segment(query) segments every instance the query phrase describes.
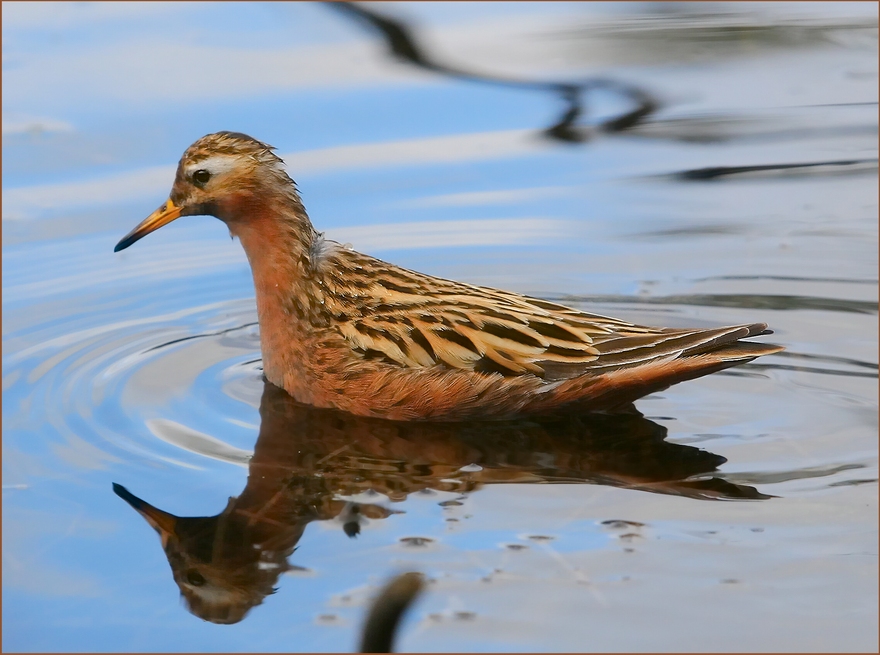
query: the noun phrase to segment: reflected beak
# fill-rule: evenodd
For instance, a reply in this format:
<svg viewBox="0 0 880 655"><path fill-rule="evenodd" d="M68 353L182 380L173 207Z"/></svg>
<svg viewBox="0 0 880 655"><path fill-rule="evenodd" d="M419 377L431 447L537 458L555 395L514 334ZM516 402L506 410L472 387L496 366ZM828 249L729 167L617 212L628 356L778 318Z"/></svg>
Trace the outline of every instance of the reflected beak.
<svg viewBox="0 0 880 655"><path fill-rule="evenodd" d="M143 237L176 219L181 215L182 207L176 206L170 199L161 206L118 242L113 251L118 252L128 247Z"/></svg>
<svg viewBox="0 0 880 655"><path fill-rule="evenodd" d="M173 534L178 518L153 506L130 493L126 488L119 484L113 483L113 491L130 505L159 533L163 548L165 548L169 539Z"/></svg>

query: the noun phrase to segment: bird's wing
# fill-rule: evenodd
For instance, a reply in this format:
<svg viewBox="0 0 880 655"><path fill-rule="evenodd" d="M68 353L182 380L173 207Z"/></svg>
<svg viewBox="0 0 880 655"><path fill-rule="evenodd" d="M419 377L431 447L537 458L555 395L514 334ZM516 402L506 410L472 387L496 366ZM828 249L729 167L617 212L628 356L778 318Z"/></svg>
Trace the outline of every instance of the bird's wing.
<svg viewBox="0 0 880 655"><path fill-rule="evenodd" d="M412 272L352 251L339 249L323 267L322 283L326 291L325 306L332 314L335 325L352 347L366 358L382 358L413 369L441 364L454 368L512 375L532 374L547 379L566 379L587 371L630 366L660 358L703 352L764 330L764 324L713 329L682 330L644 327L614 318L583 312L560 304L485 287L478 287Z"/></svg>

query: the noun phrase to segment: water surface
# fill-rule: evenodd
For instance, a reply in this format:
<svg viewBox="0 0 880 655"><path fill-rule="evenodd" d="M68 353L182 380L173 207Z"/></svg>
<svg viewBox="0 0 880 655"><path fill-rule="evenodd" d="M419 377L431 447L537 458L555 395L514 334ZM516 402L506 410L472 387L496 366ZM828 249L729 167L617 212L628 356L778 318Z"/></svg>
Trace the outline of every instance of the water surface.
<svg viewBox="0 0 880 655"><path fill-rule="evenodd" d="M402 624L400 651L877 651L877 6L869 3L697 4L454 3L368 4L354 10L316 4L4 3L3 19L3 649L14 651L346 651L354 648L370 599L393 573L416 569L432 580ZM448 426L402 426L301 407L261 380L259 337L250 272L240 247L214 218L187 217L116 255L114 243L167 197L178 157L194 139L221 128L244 132L278 146L319 230L362 251L426 273L521 292L648 324L704 326L767 321L785 352L647 397L636 404L642 415ZM137 505L157 527L176 530L167 558L156 532L129 504Z"/></svg>

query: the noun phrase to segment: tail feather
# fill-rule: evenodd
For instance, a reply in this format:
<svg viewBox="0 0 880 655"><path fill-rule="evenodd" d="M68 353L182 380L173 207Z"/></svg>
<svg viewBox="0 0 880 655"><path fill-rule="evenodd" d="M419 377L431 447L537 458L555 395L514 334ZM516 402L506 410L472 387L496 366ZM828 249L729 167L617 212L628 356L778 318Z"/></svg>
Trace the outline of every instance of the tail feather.
<svg viewBox="0 0 880 655"><path fill-rule="evenodd" d="M772 344L763 344L745 341L738 341L708 353L719 359L734 363L744 363L760 356L776 353L784 350L784 347Z"/></svg>
<svg viewBox="0 0 880 655"><path fill-rule="evenodd" d="M675 384L707 375L734 366L746 363L760 356L776 353L785 349L781 346L736 340L720 345L716 343L701 344L697 348L700 352L687 351L661 356L640 364L595 373L591 371L574 378L556 382L551 390L535 399L532 410L542 412L542 404L551 409L564 405L587 411L615 411L646 395L663 390ZM765 328L764 324L753 324L718 337L723 340L761 334Z"/></svg>

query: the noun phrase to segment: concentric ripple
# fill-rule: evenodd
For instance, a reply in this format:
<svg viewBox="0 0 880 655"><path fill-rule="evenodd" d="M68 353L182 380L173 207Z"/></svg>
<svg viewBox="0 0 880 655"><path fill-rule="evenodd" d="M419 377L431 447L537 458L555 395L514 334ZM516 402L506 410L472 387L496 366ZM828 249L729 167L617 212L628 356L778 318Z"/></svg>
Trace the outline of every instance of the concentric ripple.
<svg viewBox="0 0 880 655"><path fill-rule="evenodd" d="M4 391L8 406L17 405L15 418L4 417L5 426L36 431L48 421L59 439L51 448L76 456L82 466L100 467L102 461L138 461L154 465L159 463L187 468L206 466L206 457L246 466L259 421L256 409L262 389L259 332L253 300L234 300L104 325L65 334L14 354L4 364ZM187 426L197 414L200 430Z"/></svg>

